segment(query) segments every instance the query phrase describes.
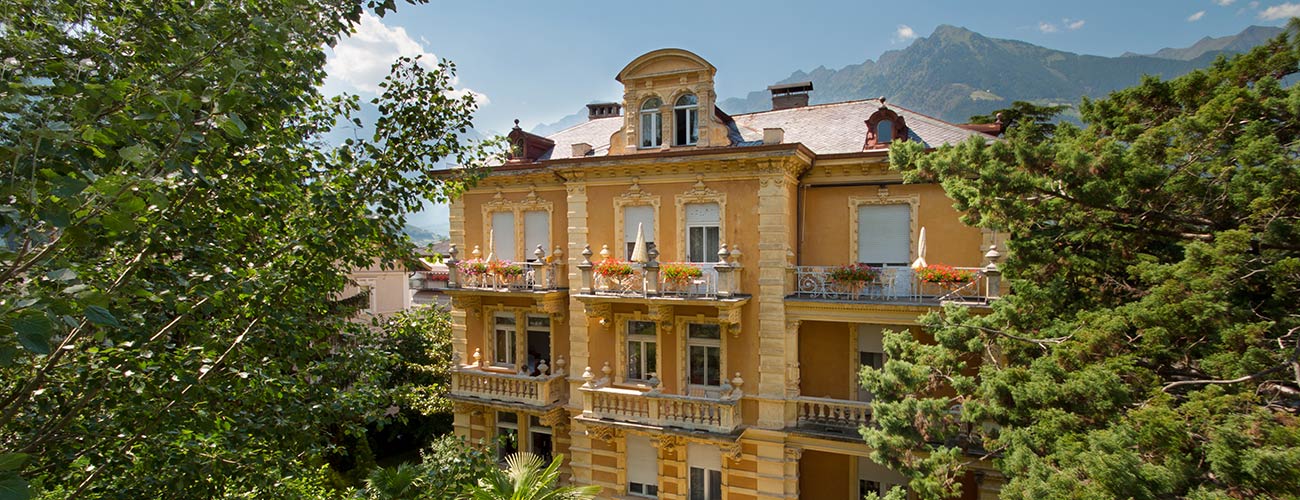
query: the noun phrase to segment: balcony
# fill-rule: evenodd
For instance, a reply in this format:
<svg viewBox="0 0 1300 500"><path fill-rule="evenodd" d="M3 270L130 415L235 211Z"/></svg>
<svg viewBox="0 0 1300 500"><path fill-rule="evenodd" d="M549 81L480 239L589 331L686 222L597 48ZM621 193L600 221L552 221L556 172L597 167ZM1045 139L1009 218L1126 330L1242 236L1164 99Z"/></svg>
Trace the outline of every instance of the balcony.
<svg viewBox="0 0 1300 500"><path fill-rule="evenodd" d="M598 262L592 263L593 254L589 245L584 249L582 262L578 264L582 277L581 294L586 296L620 298L661 298L685 300L737 300L749 297L740 290L742 267L739 262L740 251L730 250L724 245L719 249L717 262L702 263L696 262L658 262L658 250L650 248L647 262L626 262L612 257L607 244L600 251Z"/></svg>
<svg viewBox="0 0 1300 500"><path fill-rule="evenodd" d="M580 389L583 395L583 419L590 420L610 421L658 427L729 434L737 430L742 423L740 399L743 394L738 385L744 383L738 376L730 383L724 384L718 398L665 394L657 387L648 391L608 386L608 364L605 365L606 377L597 381L589 370L583 375L587 381Z"/></svg>
<svg viewBox="0 0 1300 500"><path fill-rule="evenodd" d="M797 425L800 429L821 434L826 433L840 435L857 436L858 429L869 424L872 416L871 403L864 402L802 396L792 401L796 404Z"/></svg>
<svg viewBox="0 0 1300 500"><path fill-rule="evenodd" d="M535 376L524 374L484 370L474 365L457 366L453 369L451 395L452 399L464 399L522 404L537 407L546 407L563 402L567 395L567 386L564 368L564 358L560 357L556 362L555 373L550 373L550 367L543 362L539 369L541 373Z"/></svg>
<svg viewBox="0 0 1300 500"><path fill-rule="evenodd" d="M915 305L932 305L952 303L963 305L980 306L987 305L1000 296L1001 273L996 264L999 254L994 247L985 256L990 262L986 267L952 267L935 265L915 270L908 266L887 267L833 266L794 266L794 291L786 298L821 301L872 303L889 303Z"/></svg>
<svg viewBox="0 0 1300 500"><path fill-rule="evenodd" d="M565 278L563 252L558 247L548 256L540 245L534 251L535 260L526 262L514 262L486 259L482 258L481 252L477 247L473 250L471 260L457 260L459 250L453 244L449 250L447 290L456 291L479 291L509 293L525 293L548 292L563 290Z"/></svg>

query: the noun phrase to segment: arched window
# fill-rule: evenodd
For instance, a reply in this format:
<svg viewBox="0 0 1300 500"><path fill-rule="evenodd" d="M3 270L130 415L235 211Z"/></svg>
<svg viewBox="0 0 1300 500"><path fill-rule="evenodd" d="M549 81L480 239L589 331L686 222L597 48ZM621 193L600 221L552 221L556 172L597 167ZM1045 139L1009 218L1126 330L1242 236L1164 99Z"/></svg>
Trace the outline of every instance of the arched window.
<svg viewBox="0 0 1300 500"><path fill-rule="evenodd" d="M892 120L887 119L880 121L877 125L877 136L876 144L883 144L891 142L893 133L894 125Z"/></svg>
<svg viewBox="0 0 1300 500"><path fill-rule="evenodd" d="M663 102L658 98L652 98L645 101L641 107L640 112L640 148L646 148L659 147L661 144L662 128L660 108Z"/></svg>
<svg viewBox="0 0 1300 500"><path fill-rule="evenodd" d="M678 98L674 107L674 124L675 138L674 145L694 145L698 140L698 98L692 94L685 94Z"/></svg>

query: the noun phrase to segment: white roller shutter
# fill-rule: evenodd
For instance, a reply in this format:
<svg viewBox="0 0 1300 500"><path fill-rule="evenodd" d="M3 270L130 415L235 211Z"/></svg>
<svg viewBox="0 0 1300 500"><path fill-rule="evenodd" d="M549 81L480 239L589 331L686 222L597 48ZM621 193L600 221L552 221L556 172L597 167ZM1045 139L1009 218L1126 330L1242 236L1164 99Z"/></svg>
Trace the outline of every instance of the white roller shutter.
<svg viewBox="0 0 1300 500"><path fill-rule="evenodd" d="M910 263L910 204L890 204L888 205L863 205L858 207L858 262L876 264L898 265L905 266Z"/></svg>
<svg viewBox="0 0 1300 500"><path fill-rule="evenodd" d="M515 260L515 234L514 225L515 221L513 212L494 212L492 215L492 227L491 231L492 245L491 251L495 259L500 260L507 260L511 261Z"/></svg>
<svg viewBox="0 0 1300 500"><path fill-rule="evenodd" d="M650 206L631 206L624 209L624 234L625 242L630 243L635 243L638 225L640 224L647 242L655 242L654 227L654 207Z"/></svg>
<svg viewBox="0 0 1300 500"><path fill-rule="evenodd" d="M658 472L656 450L652 447L649 436L628 433L626 437L627 475L627 481L648 485L658 485Z"/></svg>
<svg viewBox="0 0 1300 500"><path fill-rule="evenodd" d="M549 213L546 211L529 211L524 213L525 229L525 244L523 260L531 260L536 258L535 252L539 244L545 253L549 254L551 250L549 236L550 232L549 221Z"/></svg>
<svg viewBox="0 0 1300 500"><path fill-rule="evenodd" d="M716 446L697 443L688 443L687 460L690 467L694 467L718 471L722 470L720 449Z"/></svg>
<svg viewBox="0 0 1300 500"><path fill-rule="evenodd" d="M685 212L686 224L689 226L715 226L719 225L720 217L719 205L715 203L692 203L685 205Z"/></svg>

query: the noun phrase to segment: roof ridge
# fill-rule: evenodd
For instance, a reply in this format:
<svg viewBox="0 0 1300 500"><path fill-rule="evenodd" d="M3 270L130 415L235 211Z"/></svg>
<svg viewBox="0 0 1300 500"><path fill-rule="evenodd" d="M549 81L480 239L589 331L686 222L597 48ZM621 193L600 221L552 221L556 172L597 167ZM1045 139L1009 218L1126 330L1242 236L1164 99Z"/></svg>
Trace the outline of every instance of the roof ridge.
<svg viewBox="0 0 1300 500"><path fill-rule="evenodd" d="M549 138L591 123L596 121L614 118L623 118L625 115L618 115L616 116L611 116L596 118L590 118L584 121L561 130L552 133L544 137Z"/></svg>
<svg viewBox="0 0 1300 500"><path fill-rule="evenodd" d="M867 98L863 99L858 99L817 104L788 108L759 111L744 113L728 114L733 117L744 116L783 111L795 110L838 105L858 103L870 101L878 101L880 98Z"/></svg>

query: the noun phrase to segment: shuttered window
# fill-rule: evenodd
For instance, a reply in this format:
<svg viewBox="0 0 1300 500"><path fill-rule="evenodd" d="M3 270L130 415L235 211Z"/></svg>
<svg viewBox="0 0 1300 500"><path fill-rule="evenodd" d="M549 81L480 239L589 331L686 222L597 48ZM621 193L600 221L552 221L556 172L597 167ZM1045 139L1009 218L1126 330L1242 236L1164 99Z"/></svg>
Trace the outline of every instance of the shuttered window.
<svg viewBox="0 0 1300 500"><path fill-rule="evenodd" d="M491 252L496 260L515 261L515 218L513 212L493 212L492 216L491 239Z"/></svg>
<svg viewBox="0 0 1300 500"><path fill-rule="evenodd" d="M549 215L548 211L529 211L524 213L525 231L525 242L523 260L536 261L535 251L540 244L544 254L549 254L551 249L549 237L550 236Z"/></svg>
<svg viewBox="0 0 1300 500"><path fill-rule="evenodd" d="M687 459L689 466L688 486L689 490L688 500L721 500L721 453L717 447L698 443L689 443L687 453Z"/></svg>
<svg viewBox="0 0 1300 500"><path fill-rule="evenodd" d="M626 438L628 494L652 498L657 498L658 490L658 471L657 456L648 436L628 433Z"/></svg>
<svg viewBox="0 0 1300 500"><path fill-rule="evenodd" d="M874 265L894 265L905 266L910 263L910 204L889 204L887 205L863 205L858 207L858 262Z"/></svg>

